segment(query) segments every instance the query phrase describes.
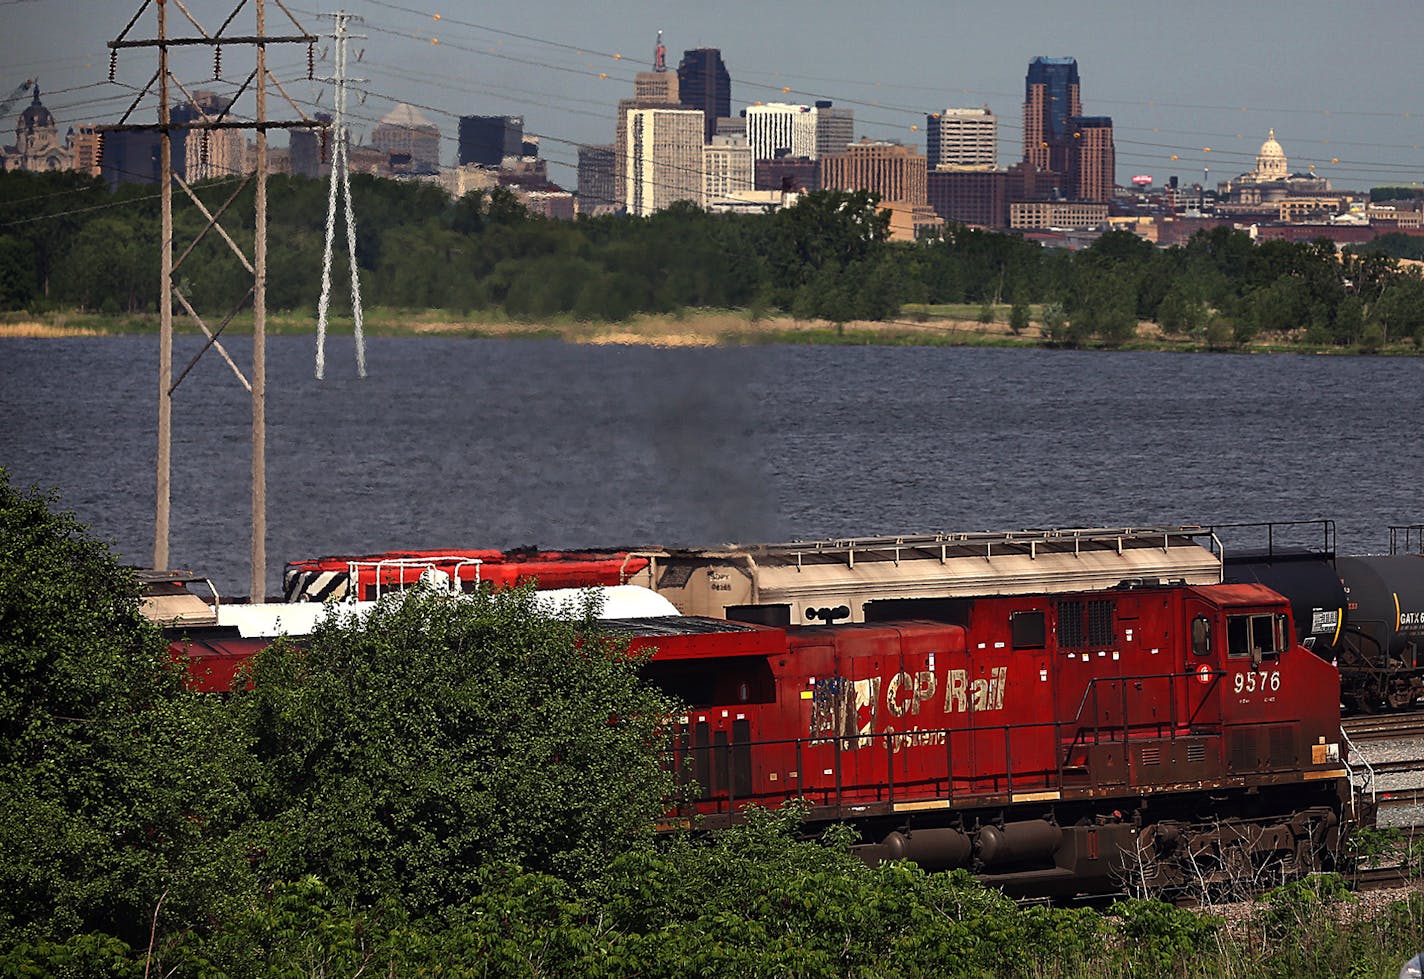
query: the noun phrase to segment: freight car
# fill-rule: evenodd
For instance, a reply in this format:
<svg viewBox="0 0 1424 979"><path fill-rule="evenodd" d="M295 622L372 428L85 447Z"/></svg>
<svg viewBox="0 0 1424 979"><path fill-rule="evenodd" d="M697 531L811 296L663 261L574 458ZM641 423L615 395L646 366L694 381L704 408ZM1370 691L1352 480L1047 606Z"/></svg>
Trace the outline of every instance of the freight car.
<svg viewBox="0 0 1424 979"><path fill-rule="evenodd" d="M1288 602L1261 585L1151 585L1084 592L976 598L958 604L956 622L907 621L782 628L695 617L605 623L640 647L656 648L646 675L691 706L679 721L673 763L695 784L696 794L670 815L675 823L715 827L736 820L746 807L805 799L812 822L849 821L862 830L866 859L910 858L930 869L967 868L1011 892L1060 895L1118 890L1130 881L1148 891L1218 885L1252 875L1278 878L1333 865L1352 792L1347 745L1342 743L1335 668L1295 642Z"/></svg>

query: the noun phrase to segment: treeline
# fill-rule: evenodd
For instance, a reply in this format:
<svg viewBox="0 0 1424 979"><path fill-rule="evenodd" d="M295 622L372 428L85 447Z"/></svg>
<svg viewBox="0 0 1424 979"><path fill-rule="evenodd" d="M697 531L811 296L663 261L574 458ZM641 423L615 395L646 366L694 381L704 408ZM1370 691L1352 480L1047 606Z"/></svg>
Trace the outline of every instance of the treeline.
<svg viewBox="0 0 1424 979"><path fill-rule="evenodd" d="M1199 234L1183 246L1162 250L1126 232L1109 233L1081 252L1046 249L1017 237L950 226L941 239L912 243L887 242L887 222L867 193L821 192L775 215L715 215L678 205L647 219L611 216L564 223L533 217L502 188L452 201L434 185L355 176L352 185L357 221L356 250L365 302L395 308L439 308L463 315L611 320L696 307L731 308L837 322L893 317L906 303L1012 305L1015 328L1027 326L1031 309L1052 341L1118 345L1134 337L1140 321L1156 322L1165 333L1217 346L1241 345L1266 333L1280 342L1376 347L1411 339L1424 345L1424 279L1395 259L1419 256L1416 240L1397 234L1339 256L1329 243L1254 242L1244 233L1221 228ZM152 312L157 306L159 206L155 188L128 184L111 193L100 181L70 173L36 174L0 173L0 309L79 308L113 315ZM312 309L318 293L327 204L325 183L277 176L269 181L268 306L278 310ZM220 313L244 301L251 278L217 233L202 234L207 219L184 194L175 195L175 241L202 238L178 269L179 288L199 309ZM251 186L240 191L227 212L233 240L251 254ZM238 185L216 180L197 189L209 210L219 210ZM337 270L344 269L344 235L338 233Z"/></svg>
<svg viewBox="0 0 1424 979"><path fill-rule="evenodd" d="M759 816L723 834L658 841L651 830L674 783L660 761L660 719L679 707L640 679L639 664L590 617L568 622L541 613L527 590L462 598L414 594L361 622L328 623L302 648L281 642L257 658L250 688L225 698L188 692L161 636L140 616L135 579L47 496L16 490L0 472L0 805L0 974L31 976L733 976L764 977L1277 975L1295 978L1390 974L1424 942L1424 894L1346 923L1334 910L1350 901L1337 877L1313 878L1278 890L1234 932L1221 919L1138 898L1099 911L1019 906L962 873L929 874L902 862L869 869L850 855L851 831L836 826L818 841L802 839L796 810Z"/></svg>

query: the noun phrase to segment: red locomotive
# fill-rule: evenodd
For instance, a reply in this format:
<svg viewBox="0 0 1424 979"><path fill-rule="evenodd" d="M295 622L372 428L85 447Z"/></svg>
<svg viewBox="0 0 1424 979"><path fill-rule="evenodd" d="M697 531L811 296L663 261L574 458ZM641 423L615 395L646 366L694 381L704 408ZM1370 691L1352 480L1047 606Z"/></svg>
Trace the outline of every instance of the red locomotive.
<svg viewBox="0 0 1424 979"><path fill-rule="evenodd" d="M743 808L805 798L813 822L852 820L873 843L861 849L868 859L907 857L933 869L966 867L1011 890L1041 894L1115 889L1129 876L1153 889L1239 878L1243 871L1283 876L1329 865L1340 841L1339 815L1350 794L1334 668L1295 642L1288 602L1262 585L1172 585L958 600L952 622L890 622L783 629L713 619L673 617L608 624L640 647L657 647L646 675L692 707L679 725L676 764L700 793L674 812L674 822L714 827L735 819Z"/></svg>
<svg viewBox="0 0 1424 979"><path fill-rule="evenodd" d="M284 599L289 602L324 602L332 600L377 600L384 592L404 590L430 571L439 572L456 591L468 591L485 584L502 588L536 581L541 588L550 589L621 585L648 566L648 558L625 551L539 551L531 547L502 551L494 549L460 549L437 551L392 551L370 556L334 556L288 562L284 572Z"/></svg>
<svg viewBox="0 0 1424 979"><path fill-rule="evenodd" d="M847 820L861 829L866 859L909 858L930 869L967 868L1014 893L1067 894L1121 889L1128 879L1145 891L1292 875L1332 865L1342 839L1341 814L1354 815L1353 781L1341 733L1338 671L1296 642L1289 601L1261 584L1188 583L1063 587L1037 570L1011 567L1019 593L906 595L895 602L809 609L825 622L852 616L872 621L798 627L669 614L604 621L606 628L656 652L645 668L648 678L687 703L670 762L698 793L669 813L668 828L726 825L752 805L773 807L793 798L807 800L813 825ZM441 572L452 590L466 590L460 568L411 555L367 572L348 562L342 587L360 594L400 585L399 574ZM645 559L634 552L558 557L574 583ZM1088 550L1076 540L1029 543L1015 562L1049 559L1053 578ZM662 566L658 578L665 592L688 577ZM845 567L863 575L877 570L859 553ZM972 565L975 556L945 553L943 566ZM195 644L187 648L200 667L210 651ZM771 578L765 578L753 599L767 600ZM849 592L820 588L821 602ZM518 558L505 570L517 579Z"/></svg>

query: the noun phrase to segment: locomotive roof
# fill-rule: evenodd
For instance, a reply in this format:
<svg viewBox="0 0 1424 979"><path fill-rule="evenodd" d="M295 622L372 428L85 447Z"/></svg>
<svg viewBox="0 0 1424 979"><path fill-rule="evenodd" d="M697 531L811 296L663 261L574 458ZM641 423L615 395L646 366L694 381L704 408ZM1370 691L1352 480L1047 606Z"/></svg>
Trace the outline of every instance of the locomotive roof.
<svg viewBox="0 0 1424 979"><path fill-rule="evenodd" d="M1241 605L1277 604L1286 601L1279 593L1262 584L1252 582L1248 583L1229 583L1204 586L1194 586L1190 590L1197 592L1204 598L1216 604L1229 606Z"/></svg>
<svg viewBox="0 0 1424 979"><path fill-rule="evenodd" d="M599 625L607 632L630 640L630 649L655 648L654 660L691 659L733 656L764 656L785 650L785 632L781 629L701 616L658 616L645 618L604 620Z"/></svg>

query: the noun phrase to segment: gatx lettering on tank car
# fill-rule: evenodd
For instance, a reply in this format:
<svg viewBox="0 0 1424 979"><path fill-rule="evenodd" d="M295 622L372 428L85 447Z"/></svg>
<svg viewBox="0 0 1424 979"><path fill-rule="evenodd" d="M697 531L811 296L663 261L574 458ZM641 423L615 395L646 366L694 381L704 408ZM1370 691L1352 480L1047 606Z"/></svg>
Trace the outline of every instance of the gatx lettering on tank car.
<svg viewBox="0 0 1424 979"><path fill-rule="evenodd" d="M646 675L692 706L679 721L673 762L699 793L670 814L669 826L716 826L738 819L747 807L805 798L812 823L849 820L862 829L866 859L909 857L932 869L966 867L1012 891L1040 894L1104 891L1121 887L1125 876L1166 890L1252 871L1289 875L1331 865L1340 841L1339 817L1352 796L1333 667L1296 643L1287 602L1261 585L1144 587L964 600L958 622L895 622L782 629L714 619L679 617L604 623L639 648L656 647Z"/></svg>

